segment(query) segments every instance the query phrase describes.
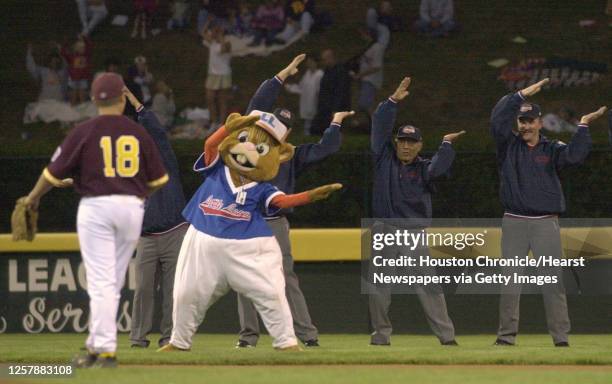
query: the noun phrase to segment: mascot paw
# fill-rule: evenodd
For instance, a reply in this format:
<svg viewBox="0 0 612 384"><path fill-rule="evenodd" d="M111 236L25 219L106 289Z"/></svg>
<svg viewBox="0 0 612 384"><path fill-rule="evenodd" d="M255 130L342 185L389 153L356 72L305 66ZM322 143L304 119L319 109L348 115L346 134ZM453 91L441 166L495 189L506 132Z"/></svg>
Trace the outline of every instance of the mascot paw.
<svg viewBox="0 0 612 384"><path fill-rule="evenodd" d="M333 183L335 184L330 184L319 187L308 191L309 196L311 199L311 201L316 201L328 198L331 193L342 188L342 184L338 183Z"/></svg>

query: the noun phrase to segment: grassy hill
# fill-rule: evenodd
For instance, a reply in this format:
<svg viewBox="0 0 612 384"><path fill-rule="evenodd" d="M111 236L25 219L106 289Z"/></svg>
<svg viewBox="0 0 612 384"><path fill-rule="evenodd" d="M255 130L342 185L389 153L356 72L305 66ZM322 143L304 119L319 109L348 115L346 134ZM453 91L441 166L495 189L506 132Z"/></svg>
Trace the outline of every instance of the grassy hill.
<svg viewBox="0 0 612 384"><path fill-rule="evenodd" d="M456 2L456 14L463 32L449 39L424 39L407 31L394 34L385 58L385 80L380 99L389 95L405 74L413 76L411 95L402 105L398 121L409 121L425 131L425 149L434 149L445 132L465 129L469 133L456 145L459 150L492 151L493 147L488 134L488 116L495 101L507 91L497 77L500 71L485 64L492 59L504 57L512 61L529 57L563 56L612 64L612 30L604 13L606 0L491 0L467 0ZM0 4L2 23L1 43L5 58L0 65L0 78L3 84L0 132L0 156L49 155L64 135L56 124L27 126L33 137L27 141L20 140L23 110L27 102L36 99L37 87L25 70L25 54L27 43L32 42L41 61L50 41L72 39L80 28L75 2L71 0L3 0ZM204 83L206 75L207 49L201 46L195 32L162 32L159 36L145 41L129 39L130 29L110 26L110 16L93 36L95 69L99 69L107 56L121 57L125 68L137 54L143 54L149 59L151 72L158 78L165 79L175 91L178 110L191 105L205 106ZM364 0L340 1L318 0L317 8L330 12L334 19L334 26L269 57L234 58L234 83L240 87L231 105L242 111L251 95L262 80L272 75L298 53L316 54L328 46L336 49L341 59L349 59L365 45L356 31L364 26L366 8L374 2ZM534 99L548 111L567 105L579 113L589 112L601 105L612 105L612 78L608 75L594 86L544 91ZM419 1L395 0L395 11L409 27L417 14ZM368 137L348 134L343 150L353 152L367 150ZM595 124L592 131L597 147L607 146L607 122L603 119ZM107 0L111 14L130 14L131 1ZM180 153L197 152L201 142L181 140L174 145ZM279 103L297 111L297 98L284 94ZM577 22L582 19L596 19L597 26L582 29ZM529 41L525 44L515 44L510 40L519 34ZM306 140L295 131L292 142L300 143ZM161 13L156 22L161 28L166 18ZM355 83L353 95L356 106L357 88Z"/></svg>

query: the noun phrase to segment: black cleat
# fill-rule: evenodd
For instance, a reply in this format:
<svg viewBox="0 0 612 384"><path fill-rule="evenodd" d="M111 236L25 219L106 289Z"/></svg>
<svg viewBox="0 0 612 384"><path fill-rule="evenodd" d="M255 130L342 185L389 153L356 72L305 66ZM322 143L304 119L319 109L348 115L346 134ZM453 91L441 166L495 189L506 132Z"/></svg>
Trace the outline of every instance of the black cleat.
<svg viewBox="0 0 612 384"><path fill-rule="evenodd" d="M569 347L569 343L567 342L558 342L554 344L556 348L557 347Z"/></svg>
<svg viewBox="0 0 612 384"><path fill-rule="evenodd" d="M501 339L496 339L496 341L494 343L495 346L515 346L515 344Z"/></svg>
<svg viewBox="0 0 612 384"><path fill-rule="evenodd" d="M371 341L370 344L372 346L389 346L392 344L389 342L383 342Z"/></svg>
<svg viewBox="0 0 612 384"><path fill-rule="evenodd" d="M454 339L449 341L443 342L441 342L441 345L444 346L459 346L459 344Z"/></svg>
<svg viewBox="0 0 612 384"><path fill-rule="evenodd" d="M240 340L236 343L235 348L254 348L255 346L251 344L244 340Z"/></svg>
<svg viewBox="0 0 612 384"><path fill-rule="evenodd" d="M318 347L320 346L318 340L319 339L310 339L312 340L307 340L303 342L304 346L308 348L313 347Z"/></svg>
<svg viewBox="0 0 612 384"><path fill-rule="evenodd" d="M71 361L71 365L75 367L76 368L91 368L98 358L98 354L89 352L85 352L75 356Z"/></svg>
<svg viewBox="0 0 612 384"><path fill-rule="evenodd" d="M107 354L101 353L96 360L92 365L91 368L116 368L117 366L117 360L115 354Z"/></svg>

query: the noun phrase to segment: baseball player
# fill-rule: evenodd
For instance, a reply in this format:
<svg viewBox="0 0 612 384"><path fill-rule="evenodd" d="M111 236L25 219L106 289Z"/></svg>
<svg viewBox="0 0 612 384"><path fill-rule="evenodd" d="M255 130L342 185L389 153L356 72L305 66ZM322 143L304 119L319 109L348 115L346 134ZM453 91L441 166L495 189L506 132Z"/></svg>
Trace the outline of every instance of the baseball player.
<svg viewBox="0 0 612 384"><path fill-rule="evenodd" d="M155 291L158 284L156 276L160 278L159 284L162 291L162 314L160 326L161 336L157 344L161 347L169 342L172 327L172 294L177 258L187 227L187 223L182 216L182 210L185 205L185 199L180 179L178 163L164 128L154 113L143 106L140 102L126 87L124 91L130 103L138 115L138 120L153 139L162 156L164 165L170 174L170 181L146 201L141 238L137 245L135 262L136 284L133 301L130 339L131 347L149 347L149 341L146 337L152 327Z"/></svg>
<svg viewBox="0 0 612 384"><path fill-rule="evenodd" d="M430 224L432 214L431 199L431 184L433 180L447 173L452 165L455 155L452 142L466 131L445 135L437 153L431 160L424 159L418 156L422 146L422 135L419 129L410 125L401 125L394 137L392 134L397 112L397 104L409 94L408 89L411 79L406 76L391 97L379 104L373 116L371 135L371 147L375 163L373 193L373 217L395 219L406 218L422 229ZM440 292L418 288L417 293L430 326L442 345L456 345L454 326L448 314L444 295ZM370 345L389 346L392 327L388 314L391 301L390 288L377 286L375 292L369 296L369 306L372 329ZM426 249L419 249L412 251L408 247L395 250L402 255L425 254Z"/></svg>
<svg viewBox="0 0 612 384"><path fill-rule="evenodd" d="M277 215L264 217L279 244L283 257L283 270L285 278L285 290L293 318L294 329L297 337L307 347L314 347L319 346L318 337L318 330L312 322L304 296L300 288L298 279L293 269L293 260L289 235L290 226L286 216L293 211L290 209L281 211ZM269 182L288 195L294 192L297 176L309 165L322 160L339 150L341 142L340 124L346 116L350 116L353 112L340 112L334 116L334 121L324 133L322 139L317 143L298 145L291 160L280 164L278 175ZM288 77L297 73L299 64L305 59L306 55L300 54L290 64L273 78L267 80L262 83L253 97L247 109L247 114L253 110L270 111L278 98L284 82ZM238 298L238 309L241 328L237 347L255 347L260 334L259 323L256 310L251 301L239 293ZM274 115L289 128L291 128L292 115L289 110L279 108L274 111Z"/></svg>
<svg viewBox="0 0 612 384"><path fill-rule="evenodd" d="M491 133L495 141L500 179L500 198L505 211L502 221L502 254L503 258L526 257L531 249L534 256L546 255L561 258L562 254L558 216L565 211L565 202L558 172L570 166L581 164L590 152L592 142L588 127L589 123L605 113L605 107L582 117L570 144L548 139L539 133L542 126L540 106L525 100L539 92L550 79L545 79L518 92L504 96L495 106L491 115ZM560 289L543 287L542 291L548 328L556 347L567 347L570 324L565 293ZM518 331L520 286L502 287L499 308L499 326L495 345L514 345Z"/></svg>
<svg viewBox="0 0 612 384"><path fill-rule="evenodd" d="M105 72L95 80L92 86L91 95L97 107L99 116L78 125L71 131L56 151L33 189L27 197L27 204L36 209L42 196L53 188L69 186L73 177L75 190L81 195L77 217L77 229L80 248L86 272L90 311L89 336L86 341L87 353L76 357L73 362L78 367L116 367L116 318L120 296L128 265L140 235L144 210L144 198L167 182L169 178L154 142L143 127L122 115L126 100L123 90L124 84L120 75Z"/></svg>

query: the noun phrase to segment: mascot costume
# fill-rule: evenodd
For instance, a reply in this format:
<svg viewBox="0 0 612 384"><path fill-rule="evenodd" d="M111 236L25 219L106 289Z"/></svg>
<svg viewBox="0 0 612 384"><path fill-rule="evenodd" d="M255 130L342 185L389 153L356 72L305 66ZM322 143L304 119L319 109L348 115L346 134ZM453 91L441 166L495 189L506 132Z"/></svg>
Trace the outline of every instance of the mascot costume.
<svg viewBox="0 0 612 384"><path fill-rule="evenodd" d="M275 178L281 162L290 160L293 155L293 146L285 141L289 130L273 114L254 110L247 117L234 112L227 119L225 125L206 140L203 153L194 165L194 170L203 173L205 180L185 208L183 214L190 224L181 247L177 263L174 288L173 329L170 342L159 351L190 350L192 338L213 303L232 289L252 300L273 340L273 347L280 350L299 350L293 327L293 321L286 297L281 252L278 244L263 217L263 212L298 206L326 198L334 191L341 188L342 184L331 184L293 195L286 195L265 181Z"/></svg>

